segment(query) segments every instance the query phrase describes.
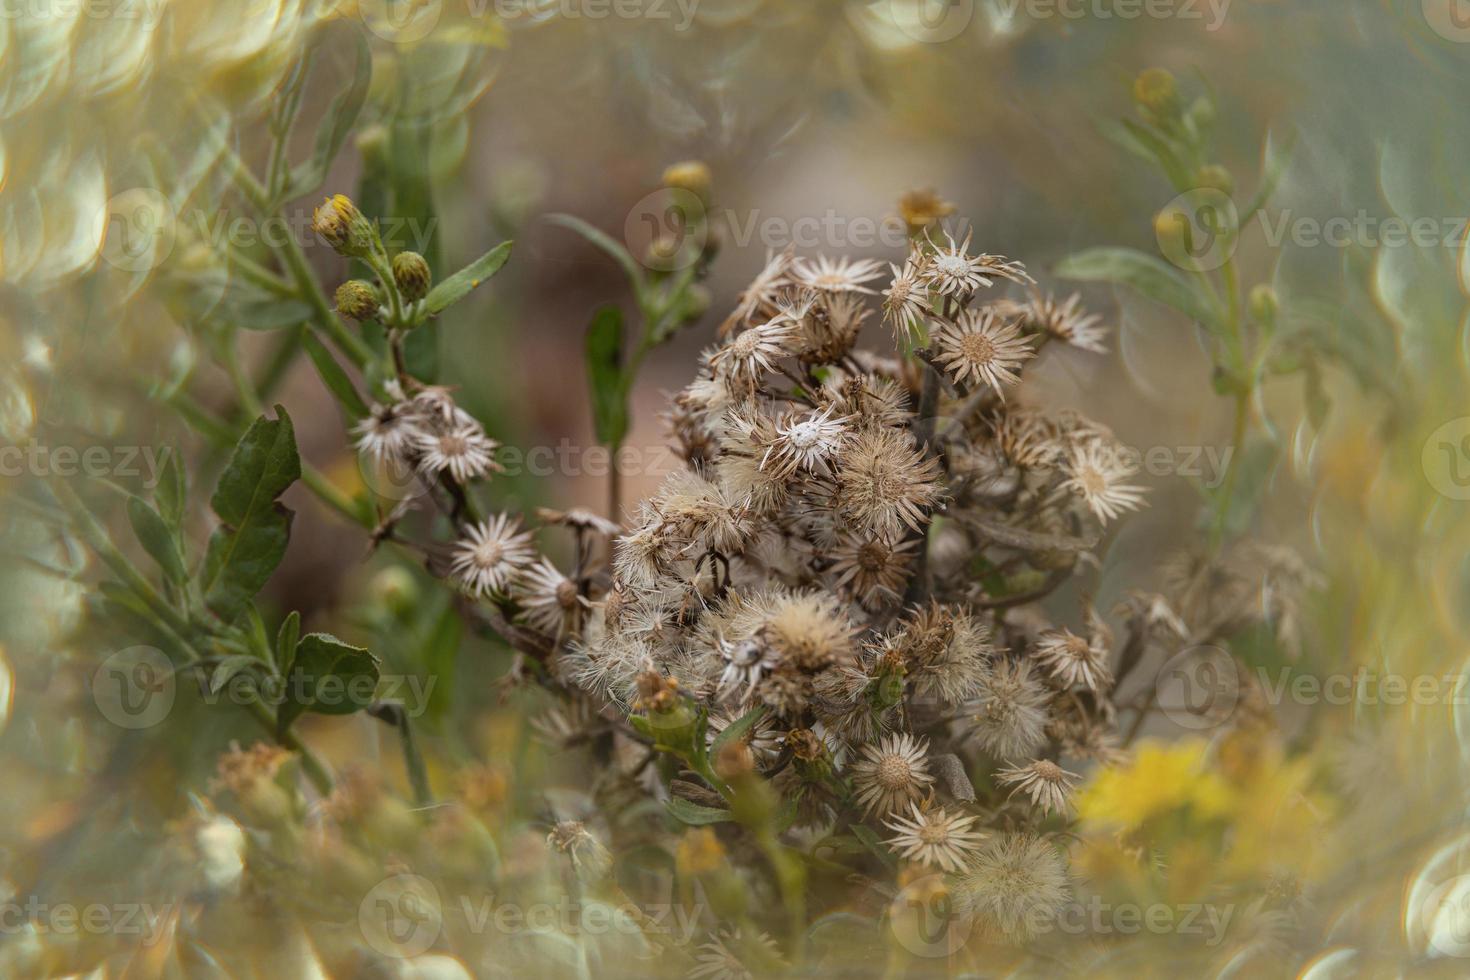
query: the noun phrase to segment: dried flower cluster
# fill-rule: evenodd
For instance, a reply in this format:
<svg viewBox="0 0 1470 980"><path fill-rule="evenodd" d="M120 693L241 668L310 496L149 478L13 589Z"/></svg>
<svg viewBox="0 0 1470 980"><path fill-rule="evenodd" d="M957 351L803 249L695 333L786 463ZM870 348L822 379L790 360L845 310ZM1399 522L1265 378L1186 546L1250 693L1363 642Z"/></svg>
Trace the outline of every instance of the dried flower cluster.
<svg viewBox="0 0 1470 980"><path fill-rule="evenodd" d="M447 491L459 534L439 568L488 605L522 654L544 661L544 678L570 698L536 727L556 745L612 737L630 766L640 743L683 760L672 773L635 765L651 792L703 807L733 805L752 779L769 785L789 809L784 825L817 829L867 824L880 843L913 868L954 875L963 908L996 935L1024 941L1038 917L1067 899L1066 859L1045 822L1068 816L1081 765L1121 760L1116 682L1151 644L1206 640L1253 605L1245 588L1226 612L1199 577L1216 565L1177 562L1170 598L1137 592L1116 610L1128 629L1125 643L1084 595L1076 622L1052 622L1039 604L1100 561L1104 527L1145 502L1121 447L1107 428L1073 411L1049 412L1026 397L1024 371L1054 343L1096 354L1105 350L1099 318L1039 290L1020 262L972 251L972 236L916 232L903 264L774 252L721 326L719 343L703 352L694 381L671 397L666 424L685 466L617 524L584 511L539 513L577 536L577 567L564 572L542 555L518 518L500 514L481 520L463 507L464 484L495 471L495 444L443 389L396 390L355 431L364 454L416 472L430 492ZM1272 621L1291 629L1291 597L1307 578L1282 560ZM887 323L888 350L860 349L858 336L871 320ZM988 772L993 791L978 795L970 778ZM707 947L711 962L729 952L717 937ZM1003 294L1002 282L1027 290L1022 299ZM607 566L592 561L606 540Z"/></svg>

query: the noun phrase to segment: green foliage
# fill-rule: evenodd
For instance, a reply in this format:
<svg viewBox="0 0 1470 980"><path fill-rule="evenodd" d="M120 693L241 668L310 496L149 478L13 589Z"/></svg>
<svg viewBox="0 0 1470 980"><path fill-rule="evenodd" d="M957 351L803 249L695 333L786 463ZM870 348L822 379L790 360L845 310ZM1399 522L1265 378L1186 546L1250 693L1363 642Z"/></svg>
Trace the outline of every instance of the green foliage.
<svg viewBox="0 0 1470 980"><path fill-rule="evenodd" d="M1062 261L1054 270L1059 277L1072 280L1106 282L1132 288L1148 298L1182 313L1213 332L1218 332L1222 327L1222 318L1213 301L1179 272L1159 258L1131 249L1119 247L1099 247L1078 253Z"/></svg>
<svg viewBox="0 0 1470 980"><path fill-rule="evenodd" d="M329 634L313 633L301 638L285 671L284 699L278 710L277 725L278 732L286 732L301 713L310 712L328 715L348 715L364 709L372 702L380 672L378 659L365 649L347 644Z"/></svg>
<svg viewBox="0 0 1470 980"><path fill-rule="evenodd" d="M595 429L598 441L616 450L623 442L629 426L628 393L628 380L623 372L622 356L623 346L623 315L617 307L609 305L598 309L587 332L585 348Z"/></svg>
<svg viewBox="0 0 1470 980"><path fill-rule="evenodd" d="M453 275L441 282L431 290L425 300L429 314L437 314L462 299L474 289L493 276L507 262L514 243L507 241L498 245Z"/></svg>
<svg viewBox="0 0 1470 980"><path fill-rule="evenodd" d="M291 421L284 408L276 406L277 419L258 418L240 440L211 498L211 507L222 523L210 538L201 574L201 589L208 607L227 622L236 619L264 585L285 555L293 513L277 500L302 474Z"/></svg>

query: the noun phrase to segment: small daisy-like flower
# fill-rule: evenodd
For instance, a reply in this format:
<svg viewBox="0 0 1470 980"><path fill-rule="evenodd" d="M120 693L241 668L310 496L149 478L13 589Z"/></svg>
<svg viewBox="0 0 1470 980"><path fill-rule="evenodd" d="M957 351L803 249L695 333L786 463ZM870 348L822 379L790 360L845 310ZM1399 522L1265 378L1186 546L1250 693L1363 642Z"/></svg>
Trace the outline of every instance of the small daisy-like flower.
<svg viewBox="0 0 1470 980"><path fill-rule="evenodd" d="M489 472L504 470L495 462L494 453L499 444L485 436L477 423L471 422L431 432L421 432L416 441L420 470L436 475L447 471L457 482L464 483L483 476Z"/></svg>
<svg viewBox="0 0 1470 980"><path fill-rule="evenodd" d="M808 287L826 293L854 292L873 295L874 290L864 284L882 275L882 265L878 260L870 259L853 260L845 257L834 260L826 256L820 256L813 262L803 258L796 261L793 271L794 278Z"/></svg>
<svg viewBox="0 0 1470 980"><path fill-rule="evenodd" d="M1020 307L1025 323L1031 329L1045 332L1071 346L1096 353L1107 353L1105 342L1107 331L1102 325L1102 315L1086 313L1080 306L1081 296L1075 293L1063 302L1052 296L1033 291L1028 303Z"/></svg>
<svg viewBox="0 0 1470 980"><path fill-rule="evenodd" d="M896 537L901 524L917 531L925 519L925 511L939 502L942 492L938 482L940 471L937 462L924 457L907 433L894 429L885 428L860 431L839 452L836 470L837 491L836 502L840 510L863 527L875 533Z"/></svg>
<svg viewBox="0 0 1470 980"><path fill-rule="evenodd" d="M790 416L777 423L775 440L767 450L761 462L761 469L769 468L778 475L787 477L799 470L825 469L827 463L844 442L846 434L846 418L833 418L835 407L830 406L819 412L813 412L801 417Z"/></svg>
<svg viewBox="0 0 1470 980"><path fill-rule="evenodd" d="M985 842L974 855L958 885L959 909L988 930L1014 942L1025 942L1049 926L1068 899L1067 875L1064 861L1055 848L1041 839L1025 834L1004 834Z"/></svg>
<svg viewBox="0 0 1470 980"><path fill-rule="evenodd" d="M716 349L710 360L711 367L736 380L757 384L769 371L773 370L778 361L792 352L797 341L797 327L785 318L749 328L736 335L723 346Z"/></svg>
<svg viewBox="0 0 1470 980"><path fill-rule="evenodd" d="M929 771L927 757L927 741L907 733L894 733L884 737L878 742L864 746L860 758L851 764L851 774L856 792L855 802L863 807L865 816L875 811L881 816L887 816L920 799L935 779Z"/></svg>
<svg viewBox="0 0 1470 980"><path fill-rule="evenodd" d="M369 415L356 424L351 431L356 438L355 446L377 463L401 461L413 450L418 440L423 434L417 414L410 403L399 402L387 405L374 404Z"/></svg>
<svg viewBox="0 0 1470 980"><path fill-rule="evenodd" d="M720 337L724 337L737 327L746 324L762 311L771 309L780 292L792 284L791 272L794 259L794 246L780 253L769 251L763 268L740 295L735 309L721 325L718 332Z"/></svg>
<svg viewBox="0 0 1470 980"><path fill-rule="evenodd" d="M896 339L900 340L913 334L924 318L930 314L927 291L920 278L923 268L923 257L916 253L910 255L902 267L890 264L893 277L891 284L883 294L883 321L893 329Z"/></svg>
<svg viewBox="0 0 1470 980"><path fill-rule="evenodd" d="M534 565L520 573L513 582L512 593L522 606L525 622L544 633L557 637L576 623L581 610L589 605L588 601L581 595L576 582L561 573L550 561L543 558Z"/></svg>
<svg viewBox="0 0 1470 980"><path fill-rule="evenodd" d="M898 601L906 584L917 541L912 539L893 544L882 536L847 535L832 554L833 564L830 571L836 576L836 586L850 593L866 606Z"/></svg>
<svg viewBox="0 0 1470 980"><path fill-rule="evenodd" d="M1072 788L1080 777L1076 774L1065 770L1050 760L1040 759L1023 766L1008 767L997 772L997 780L1000 784L1012 787L1012 796L1017 792L1026 792L1034 805L1049 813L1065 811Z"/></svg>
<svg viewBox="0 0 1470 980"><path fill-rule="evenodd" d="M978 697L966 707L969 717L968 732L986 751L999 758L1008 760L1030 755L1043 743L1049 718L1047 710L1047 691L1032 674L1028 663L1017 661L1007 661L999 664L980 679Z"/></svg>
<svg viewBox="0 0 1470 980"><path fill-rule="evenodd" d="M1107 661L1109 650L1100 643L1094 643L1067 630L1051 630L1039 636L1036 651L1036 658L1052 678L1066 689L1080 684L1095 692L1102 691L1111 684L1111 674Z"/></svg>
<svg viewBox="0 0 1470 980"><path fill-rule="evenodd" d="M697 947L694 955L695 965L688 974L689 980L751 980L754 976L767 974L784 966L774 940L764 932L745 939L737 928L710 935L710 940Z"/></svg>
<svg viewBox="0 0 1470 980"><path fill-rule="evenodd" d="M921 280L933 291L945 296L965 297L979 288L991 286L995 278L1004 278L1021 284L1032 281L1020 263L1009 261L1003 257L986 254L970 255L968 251L973 235L973 229L969 229L962 242L956 243L951 233L946 232L947 247L930 242L933 250L921 272Z"/></svg>
<svg viewBox="0 0 1470 980"><path fill-rule="evenodd" d="M946 325L934 339L935 360L944 365L951 376L957 383L984 382L1003 396L1003 387L1019 383L1019 368L1035 353L1014 322L1006 322L990 311L967 311L953 324Z"/></svg>
<svg viewBox="0 0 1470 980"><path fill-rule="evenodd" d="M530 532L519 532L519 519L500 514L468 528L463 539L455 547L451 570L473 594L483 595L493 592L505 592L514 575L532 564L536 557L532 547Z"/></svg>
<svg viewBox="0 0 1470 980"><path fill-rule="evenodd" d="M1073 446L1066 461L1070 477L1061 484L1062 491L1069 490L1080 496L1090 511L1103 523L1114 519L1124 512L1137 509L1143 505L1144 488L1123 483L1132 473L1131 469L1123 464L1118 453L1100 441L1086 441Z"/></svg>
<svg viewBox="0 0 1470 980"><path fill-rule="evenodd" d="M976 817L964 814L949 815L943 807L922 808L918 803L912 803L909 814L885 821L886 826L898 833L886 841L906 859L953 873L961 872L970 856L983 842L987 835L973 828Z"/></svg>
<svg viewBox="0 0 1470 980"><path fill-rule="evenodd" d="M748 698L764 675L779 664L779 657L775 651L753 636L732 643L717 635L716 648L724 665L718 684L718 690L723 696L739 690L741 698Z"/></svg>
<svg viewBox="0 0 1470 980"><path fill-rule="evenodd" d="M536 513L538 519L549 524L556 524L582 531L586 531L611 537L623 533L623 529L615 522L604 518L585 508L575 507L564 511L547 508L537 508Z"/></svg>

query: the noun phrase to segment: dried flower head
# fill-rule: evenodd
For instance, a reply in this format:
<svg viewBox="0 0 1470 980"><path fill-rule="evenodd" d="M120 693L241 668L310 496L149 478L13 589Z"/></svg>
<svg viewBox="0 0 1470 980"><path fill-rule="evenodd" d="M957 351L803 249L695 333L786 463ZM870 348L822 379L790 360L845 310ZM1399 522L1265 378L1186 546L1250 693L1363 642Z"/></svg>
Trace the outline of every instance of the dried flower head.
<svg viewBox="0 0 1470 980"><path fill-rule="evenodd" d="M1048 718L1046 690L1033 675L1028 664L1020 661L1002 661L982 677L977 698L966 705L968 734L992 755L1005 760L1028 756L1044 742Z"/></svg>
<svg viewBox="0 0 1470 980"><path fill-rule="evenodd" d="M1068 885L1064 861L1055 848L1043 840L1026 834L1004 834L985 842L972 857L958 885L959 907L989 933L1016 943L1025 942L1049 926L1068 899Z"/></svg>
<svg viewBox="0 0 1470 980"><path fill-rule="evenodd" d="M927 764L927 741L905 733L894 733L862 748L859 758L850 765L850 774L855 790L855 802L863 808L864 814L890 815L919 800L934 781Z"/></svg>
<svg viewBox="0 0 1470 980"><path fill-rule="evenodd" d="M1036 658L1043 668L1062 688L1070 688L1080 684L1094 691L1102 691L1111 685L1112 679L1108 664L1109 651L1105 646L1074 634L1067 629L1044 632L1038 639L1036 647Z"/></svg>
<svg viewBox="0 0 1470 980"><path fill-rule="evenodd" d="M1040 759L1023 766L1014 766L1000 770L997 774L997 782L1004 786L1012 787L1012 793L1023 792L1045 813L1065 811L1072 788L1080 776L1065 770L1050 760Z"/></svg>
<svg viewBox="0 0 1470 980"><path fill-rule="evenodd" d="M451 567L452 571L472 594L505 593L513 577L533 563L536 557L529 532L519 532L519 519L500 514L467 528L462 539L455 546Z"/></svg>
<svg viewBox="0 0 1470 980"><path fill-rule="evenodd" d="M951 232L945 231L947 245L940 245L928 240L931 251L921 273L922 280L929 289L941 295L963 299L978 289L991 286L997 277L1024 283L1032 281L1020 263L1012 262L1002 257L987 254L969 255L969 249L973 235L972 228L967 230L964 240L957 244Z"/></svg>
<svg viewBox="0 0 1470 980"><path fill-rule="evenodd" d="M1137 509L1143 505L1144 488L1124 483L1133 473L1132 468L1124 464L1120 454L1114 447L1100 441L1086 441L1072 446L1066 461L1069 476L1060 486L1065 491L1070 491L1080 497L1090 511L1102 522L1113 520L1126 511Z"/></svg>
<svg viewBox="0 0 1470 980"><path fill-rule="evenodd" d="M908 814L885 821L885 825L897 833L887 841L903 858L953 873L960 872L977 848L981 846L987 835L973 828L978 818L967 814L951 814L940 806L923 806L913 802Z"/></svg>
<svg viewBox="0 0 1470 980"><path fill-rule="evenodd" d="M429 474L447 473L461 484L484 476L491 471L504 471L493 457L500 444L485 436L478 423L471 422L417 433L415 444L419 468Z"/></svg>
<svg viewBox="0 0 1470 980"><path fill-rule="evenodd" d="M792 276L799 282L815 290L825 293L857 292L871 295L875 291L864 285L882 275L882 263L873 259L852 260L846 257L834 259L824 255L814 260L796 259Z"/></svg>
<svg viewBox="0 0 1470 980"><path fill-rule="evenodd" d="M941 499L940 468L935 461L924 456L908 433L886 428L861 430L843 447L838 457L836 477L837 491L834 503L844 515L860 527L879 534L895 536L903 525L917 531L925 520L925 512Z"/></svg>
<svg viewBox="0 0 1470 980"><path fill-rule="evenodd" d="M1021 335L1017 322L1004 320L993 312L986 310L964 312L955 323L946 325L934 338L935 361L943 365L957 384L984 383L1003 396L1005 387L1018 384L1020 367L1035 354L1028 341Z"/></svg>

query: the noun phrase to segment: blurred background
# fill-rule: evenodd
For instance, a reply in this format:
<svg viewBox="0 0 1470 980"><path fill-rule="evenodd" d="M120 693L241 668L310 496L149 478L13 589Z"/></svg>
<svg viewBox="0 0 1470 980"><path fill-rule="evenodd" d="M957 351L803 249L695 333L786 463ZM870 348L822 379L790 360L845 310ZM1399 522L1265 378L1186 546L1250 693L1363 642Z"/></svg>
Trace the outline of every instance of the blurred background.
<svg viewBox="0 0 1470 980"><path fill-rule="evenodd" d="M1212 96L1216 155L1246 202L1283 160L1277 191L1236 252L1242 287L1270 284L1298 326L1324 338L1320 369L1265 388L1257 408L1276 450L1254 483L1256 536L1295 548L1325 583L1299 615L1297 668L1323 677L1360 670L1461 681L1470 611L1469 185L1470 131L1459 108L1470 72L1470 5L1461 0L959 0L641 0L615 6L586 0L358 0L18 0L0 18L0 445L108 447L109 481L145 488L165 447L199 467L193 533L208 534L202 499L224 459L189 419L240 416L215 321L249 321L242 362L293 415L303 458L346 495L364 480L336 407L271 311L235 310L232 286L252 276L282 233L329 290L350 274L346 262L310 234L311 211L325 193L352 194L397 245L422 251L442 277L505 238L516 241L510 263L412 350L504 444L553 449L550 465L520 467L492 485L498 507L607 506L605 464L596 454L581 350L595 308L633 302L618 265L549 215L575 214L641 254L659 220L659 174L676 161L703 160L711 171L710 226L719 241L706 318L651 355L634 393L626 501L644 497L674 465L658 415L770 249L903 260L902 195L930 188L973 225L976 249L1022 259L1045 288L1081 292L1114 329L1107 358L1066 351L1029 382L1027 398L1086 410L1138 450L1165 449L1146 511L1127 523L1110 552L1098 605L1110 605L1192 535L1201 492L1231 438L1230 402L1212 392L1210 356L1189 323L1135 293L1053 277L1058 262L1087 247L1119 244L1158 254L1154 218L1179 192L1113 138L1139 71L1166 67L1186 92ZM97 663L124 644L93 626L89 560L82 545L33 504L32 484L62 474L60 457L31 455L0 475L0 759L0 875L13 895L111 902L140 886L173 895L205 859L174 841L209 792L218 755L249 726L190 705L144 739L98 715L92 683ZM1322 947L1287 962L1304 975L1372 975L1385 964L1435 961L1419 904L1462 870L1470 716L1458 696L1423 704L1284 705L1287 743L1330 781L1345 771L1375 792L1336 806L1314 900L1332 906ZM375 649L404 673L446 671L423 733L446 786L478 757L529 813L567 773L525 752L525 703L501 704L506 653L453 627L444 602L407 563L367 551L362 533L298 486L285 499L298 513L289 554L264 594L272 607L300 609L306 627L377 638ZM242 219L234 167L271 168L271 112L286 98L303 102L289 156L311 160L322 120L368 59L372 69L363 112L310 191L283 204L277 226ZM116 936L68 941L4 921L0 945L6 976L59 975L97 968ZM401 786L394 732L363 717L312 719L308 731L333 766L362 765ZM74 481L107 523L127 520L102 481ZM1176 735L1161 717L1147 731Z"/></svg>

